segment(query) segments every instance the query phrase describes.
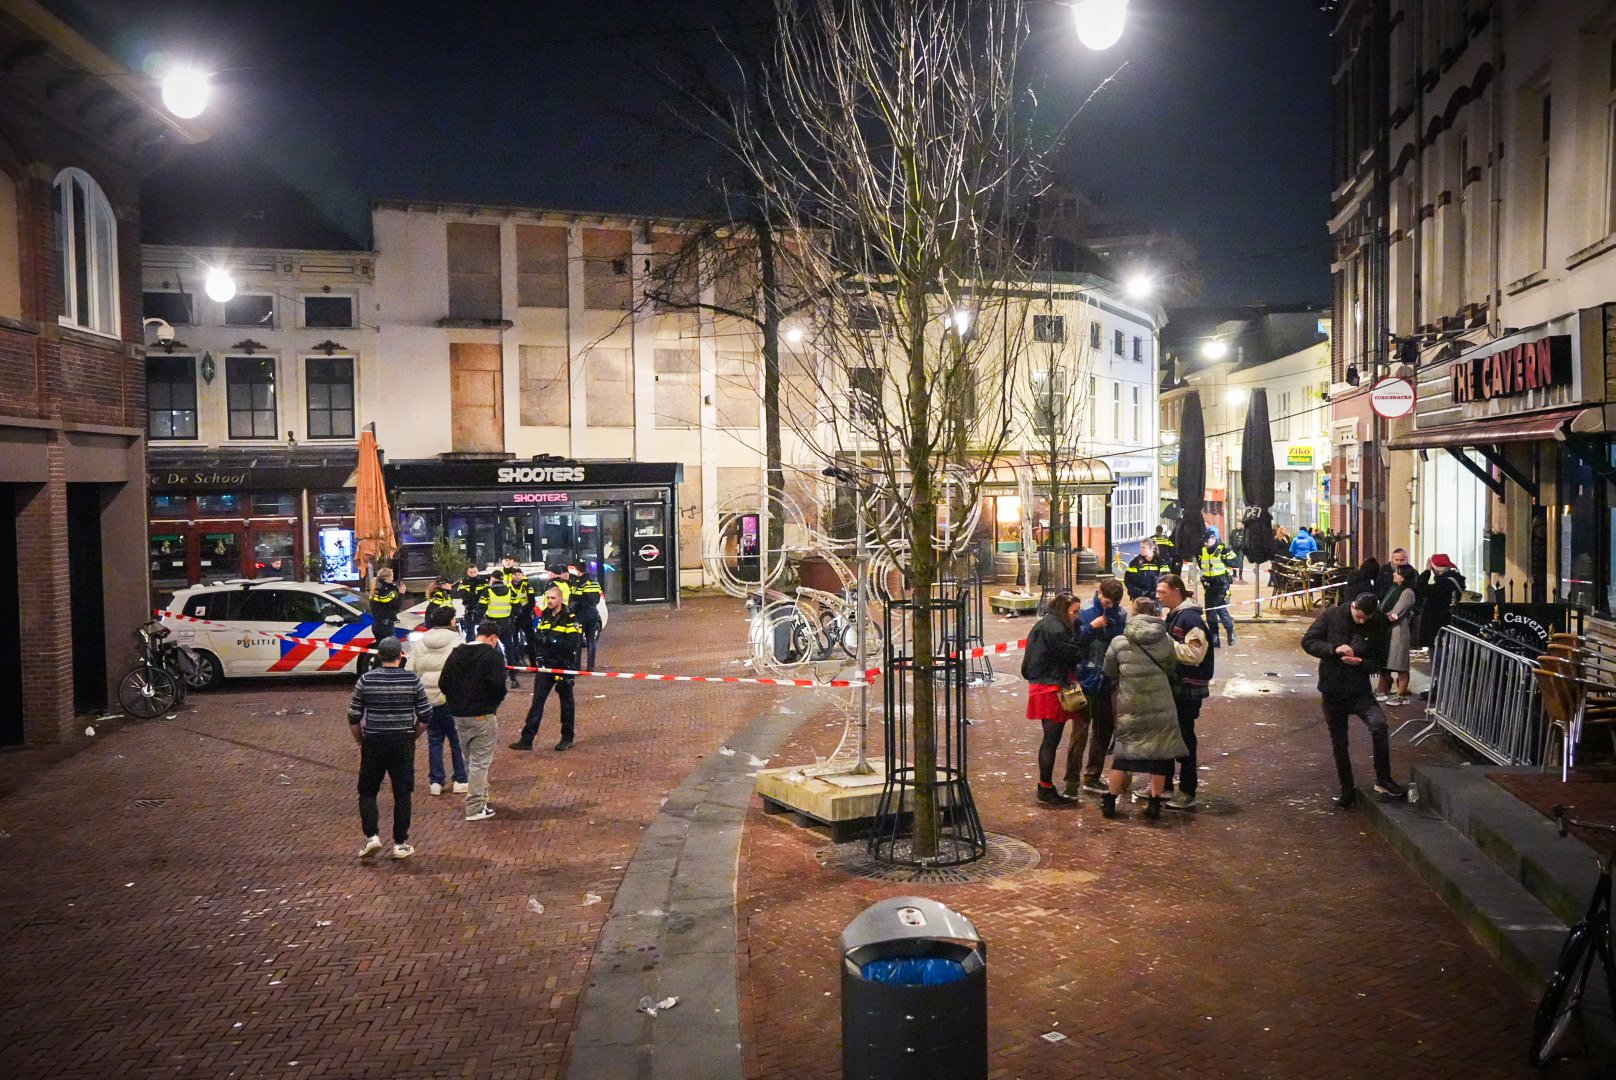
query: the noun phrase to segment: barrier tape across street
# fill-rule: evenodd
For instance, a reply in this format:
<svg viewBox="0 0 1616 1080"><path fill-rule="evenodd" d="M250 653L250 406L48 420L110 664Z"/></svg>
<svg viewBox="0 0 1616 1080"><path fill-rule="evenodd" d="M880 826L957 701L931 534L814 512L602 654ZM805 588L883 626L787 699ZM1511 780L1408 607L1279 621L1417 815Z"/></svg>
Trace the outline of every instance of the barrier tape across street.
<svg viewBox="0 0 1616 1080"><path fill-rule="evenodd" d="M775 678L671 675L655 673L608 672L512 665L506 665L510 670L643 681L742 684L794 687L825 687L842 688L873 684L880 668L866 670L864 679L840 679L824 682L808 679L781 679ZM200 624L339 652L375 655L377 649L267 631L253 630L243 631L231 625L201 618L153 609L153 614L160 619Z"/></svg>

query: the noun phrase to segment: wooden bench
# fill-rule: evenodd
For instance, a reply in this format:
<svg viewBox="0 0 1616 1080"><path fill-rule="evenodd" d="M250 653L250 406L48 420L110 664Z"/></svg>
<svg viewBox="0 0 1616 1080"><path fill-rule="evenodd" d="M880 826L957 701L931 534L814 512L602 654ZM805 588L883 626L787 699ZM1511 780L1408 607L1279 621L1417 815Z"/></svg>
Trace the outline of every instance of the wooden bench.
<svg viewBox="0 0 1616 1080"><path fill-rule="evenodd" d="M1001 593L989 597L990 608L993 612L1014 615L1025 613L1036 614L1040 601L1038 596L1022 594Z"/></svg>

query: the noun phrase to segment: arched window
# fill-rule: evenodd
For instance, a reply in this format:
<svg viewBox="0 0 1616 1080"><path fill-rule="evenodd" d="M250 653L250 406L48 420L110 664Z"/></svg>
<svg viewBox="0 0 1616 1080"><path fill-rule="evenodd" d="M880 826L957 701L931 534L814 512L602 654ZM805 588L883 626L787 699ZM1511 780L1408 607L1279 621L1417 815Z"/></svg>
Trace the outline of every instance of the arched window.
<svg viewBox="0 0 1616 1080"><path fill-rule="evenodd" d="M98 184L85 172L76 168L64 169L56 179L56 234L61 258L65 323L115 336L120 335L116 223L110 204Z"/></svg>

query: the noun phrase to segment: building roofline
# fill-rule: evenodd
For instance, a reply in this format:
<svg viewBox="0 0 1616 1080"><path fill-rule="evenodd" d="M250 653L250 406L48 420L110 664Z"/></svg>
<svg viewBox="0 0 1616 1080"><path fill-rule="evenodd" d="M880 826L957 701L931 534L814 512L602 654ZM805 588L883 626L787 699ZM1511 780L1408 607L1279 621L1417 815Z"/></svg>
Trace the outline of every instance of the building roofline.
<svg viewBox="0 0 1616 1080"><path fill-rule="evenodd" d="M485 215L549 217L564 218L574 222L645 224L683 227L704 222L701 218L629 212L613 212L508 204L457 202L428 199L397 198L374 198L370 204L372 210L420 211L434 213L458 213L470 216Z"/></svg>

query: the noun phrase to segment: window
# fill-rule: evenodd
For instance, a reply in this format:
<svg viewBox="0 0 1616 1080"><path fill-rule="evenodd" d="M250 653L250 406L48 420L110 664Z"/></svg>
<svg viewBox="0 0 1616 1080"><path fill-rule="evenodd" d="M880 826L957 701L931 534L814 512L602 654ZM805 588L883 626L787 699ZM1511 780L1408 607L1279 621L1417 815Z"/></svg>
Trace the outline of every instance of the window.
<svg viewBox="0 0 1616 1080"><path fill-rule="evenodd" d="M317 516L352 516L355 511L356 497L354 492L336 492L334 493L316 493L315 498L315 512Z"/></svg>
<svg viewBox="0 0 1616 1080"><path fill-rule="evenodd" d="M1292 394L1288 391L1282 391L1277 396L1278 414L1272 421L1276 437L1282 440L1291 438L1292 429L1291 419L1292 403Z"/></svg>
<svg viewBox="0 0 1616 1080"><path fill-rule="evenodd" d="M1132 443L1136 445L1142 443L1142 421L1141 388L1137 385L1131 386L1132 430Z"/></svg>
<svg viewBox="0 0 1616 1080"><path fill-rule="evenodd" d="M1051 368L1032 371L1033 407L1033 430L1035 435L1046 438L1057 437L1063 434L1065 424L1066 408L1065 381L1062 373L1058 369Z"/></svg>
<svg viewBox="0 0 1616 1080"><path fill-rule="evenodd" d="M1118 475L1112 498L1112 538L1114 543L1130 543L1148 536L1154 515L1149 512L1153 501L1149 486L1150 477L1146 475Z"/></svg>
<svg viewBox="0 0 1616 1080"><path fill-rule="evenodd" d="M853 329L861 331L879 331L883 328L882 309L874 303L866 301L853 301L849 308L849 326Z"/></svg>
<svg viewBox="0 0 1616 1080"><path fill-rule="evenodd" d="M152 439L197 439L197 394L194 356L151 355L146 360L147 385L148 436Z"/></svg>
<svg viewBox="0 0 1616 1080"><path fill-rule="evenodd" d="M198 518L229 518L242 516L242 503L240 495L228 494L200 494L196 496L196 510Z"/></svg>
<svg viewBox="0 0 1616 1080"><path fill-rule="evenodd" d="M1112 421L1111 432L1113 441L1119 442L1123 439L1122 399L1122 385L1120 381L1112 381Z"/></svg>
<svg viewBox="0 0 1616 1080"><path fill-rule="evenodd" d="M523 346L519 347L520 369L520 421L523 426L569 426L571 422L570 366L568 349L563 346Z"/></svg>
<svg viewBox="0 0 1616 1080"><path fill-rule="evenodd" d="M593 348L584 355L588 423L594 427L620 427L629 428L634 426L634 399L629 349Z"/></svg>
<svg viewBox="0 0 1616 1080"><path fill-rule="evenodd" d="M1036 342L1060 343L1065 341L1064 317L1059 315L1035 314L1033 318L1033 337Z"/></svg>
<svg viewBox="0 0 1616 1080"><path fill-rule="evenodd" d="M88 174L76 168L63 169L54 183L56 239L61 258L63 289L63 322L116 337L120 334L116 218L101 188Z"/></svg>
<svg viewBox="0 0 1616 1080"><path fill-rule="evenodd" d="M567 228L557 226L517 225L515 229L517 252L517 282L519 306L565 308L568 302L568 285Z"/></svg>
<svg viewBox="0 0 1616 1080"><path fill-rule="evenodd" d="M1133 344L1132 359L1136 362L1144 362L1143 338L1140 336L1134 336L1132 340Z"/></svg>
<svg viewBox="0 0 1616 1080"><path fill-rule="evenodd" d="M303 299L305 328L349 328L355 326L354 311L354 299L351 295L307 295Z"/></svg>
<svg viewBox="0 0 1616 1080"><path fill-rule="evenodd" d="M501 288L500 226L493 224L478 224L463 222L448 222L447 227L448 299L448 316L453 319L478 320L500 320L503 316Z"/></svg>
<svg viewBox="0 0 1616 1080"><path fill-rule="evenodd" d="M21 283L21 263L18 201L16 184L4 171L0 169L0 315L15 318L22 318Z"/></svg>
<svg viewBox="0 0 1616 1080"><path fill-rule="evenodd" d="M1116 356L1125 356L1125 333L1120 329L1114 330L1113 345L1113 351Z"/></svg>
<svg viewBox="0 0 1616 1080"><path fill-rule="evenodd" d="M152 519L187 519L190 515L190 498L184 495L154 495L149 498L149 513Z"/></svg>
<svg viewBox="0 0 1616 1080"><path fill-rule="evenodd" d="M1090 323L1090 339L1089 344L1092 349L1099 349L1102 345L1102 329L1097 320Z"/></svg>
<svg viewBox="0 0 1616 1080"><path fill-rule="evenodd" d="M1605 107L1606 157L1606 215L1605 230L1607 234L1616 233L1616 37L1612 37L1609 48L1607 90Z"/></svg>
<svg viewBox="0 0 1616 1080"><path fill-rule="evenodd" d="M653 253L646 263L647 278L645 288L659 310L678 310L691 308L700 300L699 277L699 247L693 243L687 244L683 238L669 234L657 234L653 240Z"/></svg>
<svg viewBox="0 0 1616 1080"><path fill-rule="evenodd" d="M582 246L585 308L624 311L631 309L633 298L630 265L632 254L632 234L628 230L584 229L582 236Z"/></svg>
<svg viewBox="0 0 1616 1080"><path fill-rule="evenodd" d="M142 310L144 318L159 318L175 326L192 325L194 321L194 306L191 294L185 292L169 291L147 291L142 293Z"/></svg>
<svg viewBox="0 0 1616 1080"><path fill-rule="evenodd" d="M298 514L299 494L293 491L257 492L252 495L252 516L257 517L290 517Z"/></svg>
<svg viewBox="0 0 1616 1080"><path fill-rule="evenodd" d="M760 394L755 360L746 354L720 352L717 356L715 395L717 422L720 427L734 429L754 429L759 426Z"/></svg>
<svg viewBox="0 0 1616 1080"><path fill-rule="evenodd" d="M267 294L239 293L224 305L224 325L231 326L273 328L274 298Z"/></svg>
<svg viewBox="0 0 1616 1080"><path fill-rule="evenodd" d="M1466 177L1469 148L1468 137L1462 134L1458 139L1457 181L1458 207L1453 265L1451 271L1455 301L1452 306L1459 307L1465 304L1468 294L1468 275L1469 251L1473 235L1472 208L1469 185Z"/></svg>
<svg viewBox="0 0 1616 1080"><path fill-rule="evenodd" d="M355 436L354 364L351 358L344 357L312 358L306 360L306 377L308 437L312 439L349 439Z"/></svg>
<svg viewBox="0 0 1616 1080"><path fill-rule="evenodd" d="M1549 228L1551 200L1550 167L1550 142L1552 106L1552 97L1546 88L1541 94L1540 141L1539 145L1540 197L1541 201L1539 266L1547 268L1548 262Z"/></svg>
<svg viewBox="0 0 1616 1080"><path fill-rule="evenodd" d="M655 376L654 395L655 426L659 428L696 428L700 426L699 354L693 349L656 348L653 355Z"/></svg>
<svg viewBox="0 0 1616 1080"><path fill-rule="evenodd" d="M275 394L275 359L266 357L230 356L226 358L229 439L271 439L277 436L278 422Z"/></svg>
<svg viewBox="0 0 1616 1080"><path fill-rule="evenodd" d="M850 372L850 405L855 419L871 426L875 425L882 413L884 393L884 372L878 368L852 368Z"/></svg>

